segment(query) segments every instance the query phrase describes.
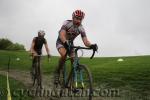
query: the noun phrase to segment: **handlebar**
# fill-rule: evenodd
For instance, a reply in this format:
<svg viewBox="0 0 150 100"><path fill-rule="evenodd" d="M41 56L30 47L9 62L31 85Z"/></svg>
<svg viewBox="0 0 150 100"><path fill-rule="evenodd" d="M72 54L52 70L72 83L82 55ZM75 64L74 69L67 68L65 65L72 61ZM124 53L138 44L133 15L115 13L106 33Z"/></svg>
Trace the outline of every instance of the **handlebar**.
<svg viewBox="0 0 150 100"><path fill-rule="evenodd" d="M43 57L45 55L35 55L35 57Z"/></svg>
<svg viewBox="0 0 150 100"><path fill-rule="evenodd" d="M75 48L75 51L78 51L80 49L93 50L92 56L90 58L91 60L94 56L96 51L95 51L91 48L87 47L75 46L70 46L70 48Z"/></svg>
<svg viewBox="0 0 150 100"><path fill-rule="evenodd" d="M46 55L35 55L35 57L44 57ZM48 62L50 62L50 58L48 56ZM31 54L30 56L32 56Z"/></svg>

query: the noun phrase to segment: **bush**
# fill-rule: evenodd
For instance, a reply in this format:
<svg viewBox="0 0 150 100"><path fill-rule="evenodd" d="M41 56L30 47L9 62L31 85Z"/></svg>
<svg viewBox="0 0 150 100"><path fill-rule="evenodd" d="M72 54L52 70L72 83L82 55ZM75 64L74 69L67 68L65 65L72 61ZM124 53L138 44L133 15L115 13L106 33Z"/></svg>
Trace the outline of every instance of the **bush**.
<svg viewBox="0 0 150 100"><path fill-rule="evenodd" d="M0 40L0 49L3 50L25 50L24 45L18 43L14 43L7 39L3 39L5 38L1 39Z"/></svg>
<svg viewBox="0 0 150 100"><path fill-rule="evenodd" d="M1 40L0 38L0 49L5 50L8 46L13 45L13 44L10 40L2 38Z"/></svg>
<svg viewBox="0 0 150 100"><path fill-rule="evenodd" d="M6 50L25 50L24 46L20 44L16 43L14 44L13 44L7 47Z"/></svg>

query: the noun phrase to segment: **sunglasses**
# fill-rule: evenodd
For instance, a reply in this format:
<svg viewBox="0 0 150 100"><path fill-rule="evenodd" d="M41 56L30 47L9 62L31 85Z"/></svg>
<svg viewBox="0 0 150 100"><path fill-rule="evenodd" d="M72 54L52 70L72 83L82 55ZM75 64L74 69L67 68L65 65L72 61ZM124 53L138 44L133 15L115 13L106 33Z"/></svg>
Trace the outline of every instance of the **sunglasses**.
<svg viewBox="0 0 150 100"><path fill-rule="evenodd" d="M82 20L82 18L80 17L73 17L76 18L78 20Z"/></svg>

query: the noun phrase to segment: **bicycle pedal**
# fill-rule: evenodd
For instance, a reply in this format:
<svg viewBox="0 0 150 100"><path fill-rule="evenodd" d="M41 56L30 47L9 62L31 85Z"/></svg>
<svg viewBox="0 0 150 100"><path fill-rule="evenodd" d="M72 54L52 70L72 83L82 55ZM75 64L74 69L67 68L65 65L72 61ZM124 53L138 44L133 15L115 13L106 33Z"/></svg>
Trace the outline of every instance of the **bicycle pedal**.
<svg viewBox="0 0 150 100"><path fill-rule="evenodd" d="M72 89L73 93L79 93L80 90L78 89L73 89L73 91Z"/></svg>
<svg viewBox="0 0 150 100"><path fill-rule="evenodd" d="M41 89L39 90L44 89L43 86L39 85L37 85L37 89Z"/></svg>
<svg viewBox="0 0 150 100"><path fill-rule="evenodd" d="M42 86L40 86L40 89L44 89L44 87Z"/></svg>
<svg viewBox="0 0 150 100"><path fill-rule="evenodd" d="M54 82L54 85L58 86L59 84L60 83Z"/></svg>
<svg viewBox="0 0 150 100"><path fill-rule="evenodd" d="M67 85L63 86L66 88L71 88Z"/></svg>

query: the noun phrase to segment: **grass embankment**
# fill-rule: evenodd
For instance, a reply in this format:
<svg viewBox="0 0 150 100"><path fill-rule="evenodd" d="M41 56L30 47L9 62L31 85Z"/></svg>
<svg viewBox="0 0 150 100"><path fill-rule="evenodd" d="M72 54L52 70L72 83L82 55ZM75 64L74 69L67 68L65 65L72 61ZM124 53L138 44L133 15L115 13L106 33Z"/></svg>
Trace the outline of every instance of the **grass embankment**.
<svg viewBox="0 0 150 100"><path fill-rule="evenodd" d="M121 58L125 60L121 62L117 62L117 59L120 58L120 57L98 57L91 60L88 58L81 58L81 63L88 65L92 73L95 85L100 87L103 85L104 88L117 88L125 90L128 90L144 96L150 95L150 56L136 56L134 57L121 57ZM31 67L31 60L28 53L27 52L5 51L0 51L0 67L1 69L5 69L7 68L8 56L12 57L11 58L11 69L24 70L29 71ZM48 62L46 57L45 56L42 60L42 67L43 73L47 75L52 74L56 67L58 62L58 57L52 57L50 62ZM17 62L17 58L20 58L19 62L18 60Z"/></svg>

